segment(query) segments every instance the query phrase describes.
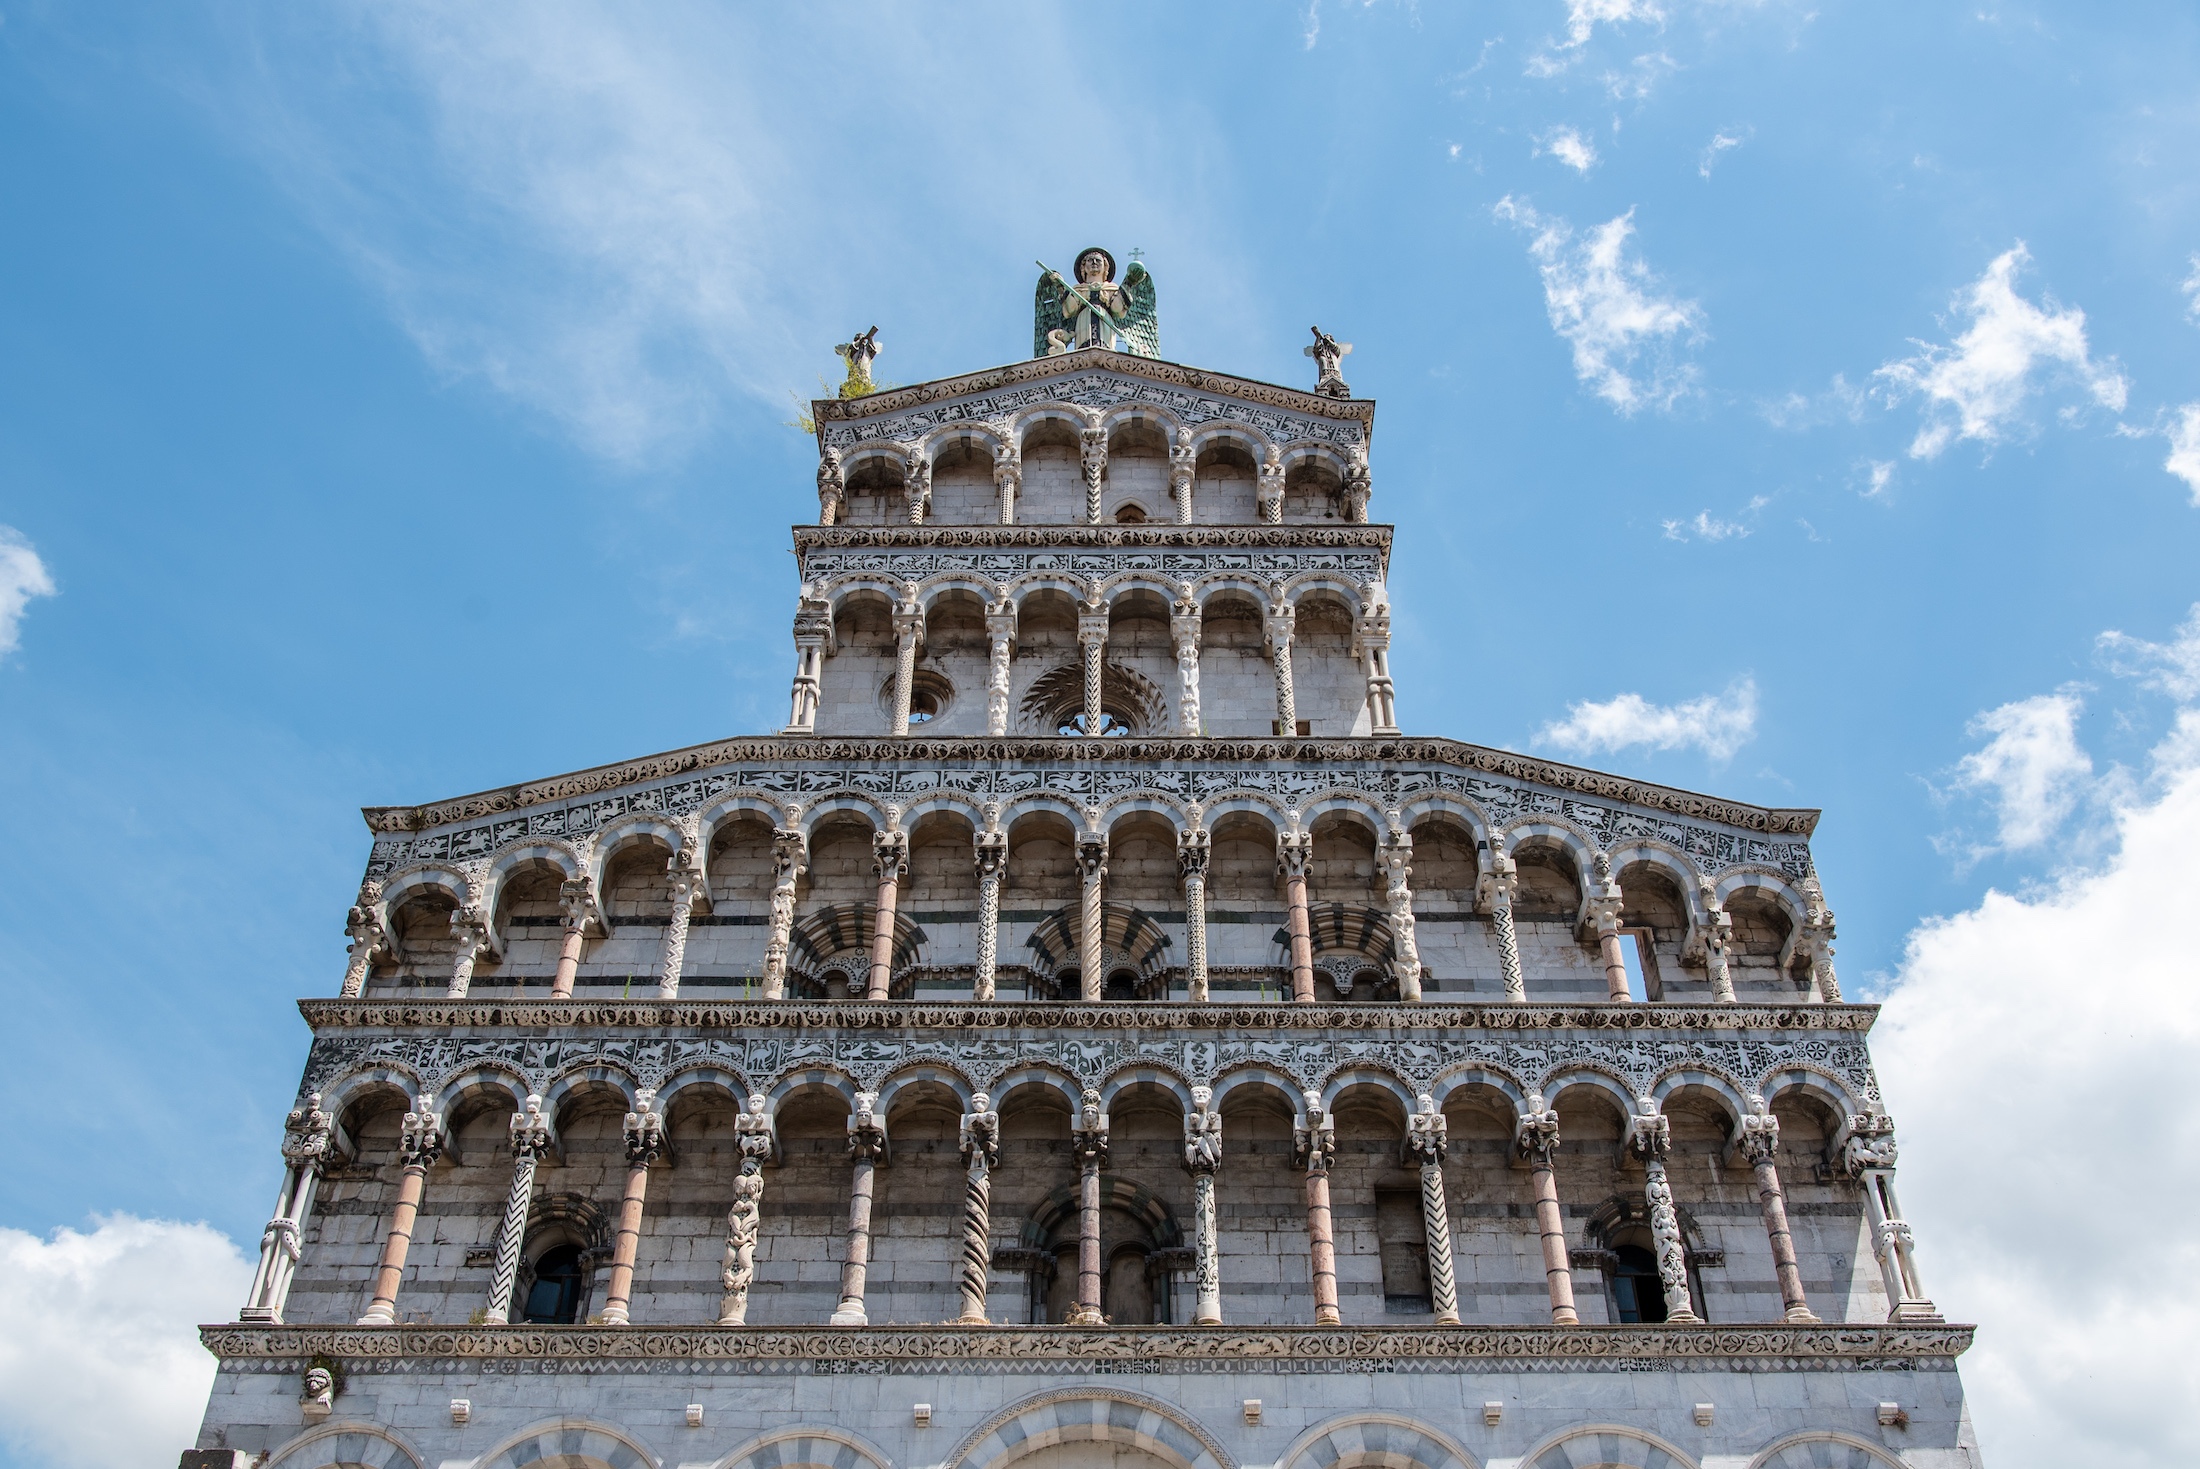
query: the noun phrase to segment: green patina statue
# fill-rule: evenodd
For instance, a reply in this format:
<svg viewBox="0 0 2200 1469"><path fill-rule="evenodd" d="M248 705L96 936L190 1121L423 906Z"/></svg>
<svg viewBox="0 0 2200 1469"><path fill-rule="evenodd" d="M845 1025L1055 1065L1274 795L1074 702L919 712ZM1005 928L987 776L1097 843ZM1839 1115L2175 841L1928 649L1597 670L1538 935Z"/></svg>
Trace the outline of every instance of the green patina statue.
<svg viewBox="0 0 2200 1469"><path fill-rule="evenodd" d="M1035 297L1034 356L1050 356L1089 347L1101 347L1150 358L1160 357L1153 276L1135 257L1121 285L1115 283L1116 263L1110 251L1092 246L1076 256L1074 286L1042 262Z"/></svg>

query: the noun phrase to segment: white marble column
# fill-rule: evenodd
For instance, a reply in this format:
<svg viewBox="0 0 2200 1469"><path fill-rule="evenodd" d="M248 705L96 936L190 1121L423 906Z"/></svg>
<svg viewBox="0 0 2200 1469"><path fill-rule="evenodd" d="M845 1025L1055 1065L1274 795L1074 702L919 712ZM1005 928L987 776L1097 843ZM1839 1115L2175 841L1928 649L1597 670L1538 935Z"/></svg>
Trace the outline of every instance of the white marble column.
<svg viewBox="0 0 2200 1469"><path fill-rule="evenodd" d="M908 523L913 526L922 526L925 522L931 497L932 466L928 458L919 455L912 458L905 472L904 492Z"/></svg>
<svg viewBox="0 0 2200 1469"><path fill-rule="evenodd" d="M1571 1272L1570 1254L1555 1182L1555 1154L1560 1144L1558 1116L1555 1110L1545 1108L1540 1094L1530 1094L1528 1109L1518 1117L1516 1148L1529 1165L1532 1203L1540 1239L1553 1325L1578 1325Z"/></svg>
<svg viewBox="0 0 2200 1469"><path fill-rule="evenodd" d="M1448 1145L1448 1125L1429 1093L1417 1096L1418 1111L1408 1119L1406 1151L1418 1166L1432 1306L1438 1325L1456 1325L1460 1321L1454 1252L1442 1166Z"/></svg>
<svg viewBox="0 0 2200 1469"><path fill-rule="evenodd" d="M903 601L895 608L892 619L896 640L896 665L890 735L897 738L908 736L916 659L924 635L925 619L923 606L912 599Z"/></svg>
<svg viewBox="0 0 2200 1469"><path fill-rule="evenodd" d="M488 915L469 905L455 910L450 919L451 930L456 941L452 972L447 986L446 999L466 998L478 956L491 943L491 927Z"/></svg>
<svg viewBox="0 0 2200 1469"><path fill-rule="evenodd" d="M822 450L816 477L820 508L818 523L822 526L831 526L845 519L846 504L844 471L840 454L836 448L827 447Z"/></svg>
<svg viewBox="0 0 2200 1469"><path fill-rule="evenodd" d="M1622 947L1621 918L1623 896L1620 886L1613 878L1608 858L1600 852L1596 857L1587 908L1597 937L1602 966L1608 989L1608 1001L1627 1002L1631 997Z"/></svg>
<svg viewBox="0 0 2200 1469"><path fill-rule="evenodd" d="M1085 484L1085 521L1097 525L1102 519L1102 488L1108 457L1106 432L1095 417L1081 432L1080 464Z"/></svg>
<svg viewBox="0 0 2200 1469"><path fill-rule="evenodd" d="M1195 1300L1193 1324L1203 1326L1221 1325L1219 1267L1215 1202L1215 1178L1222 1152L1222 1117L1213 1105L1211 1088L1197 1084L1191 1089L1192 1107L1185 1117L1185 1162L1194 1180L1195 1268Z"/></svg>
<svg viewBox="0 0 2200 1469"><path fill-rule="evenodd" d="M356 900L347 915L346 934L349 941L346 972L339 994L344 998L356 998L362 994L374 960L388 951L389 941L381 906L381 884L370 878L363 883Z"/></svg>
<svg viewBox="0 0 2200 1469"><path fill-rule="evenodd" d="M807 866L806 838L798 824L799 808L789 811L787 823L773 827L773 860L774 880L770 898L770 923L762 972L761 998L768 1000L784 999L791 944L791 932L799 881Z"/></svg>
<svg viewBox="0 0 2200 1469"><path fill-rule="evenodd" d="M1914 1232L1904 1219L1895 1190L1895 1165L1898 1154L1891 1118L1880 1112L1848 1116L1839 1160L1843 1172L1863 1186L1874 1245L1890 1307L1890 1322L1933 1325L1944 1320L1925 1290L1916 1260Z"/></svg>
<svg viewBox="0 0 2200 1469"><path fill-rule="evenodd" d="M646 1088L638 1092L635 1107L624 1116L622 1130L627 1172L616 1228L602 1320L607 1327L629 1325L632 1290L650 1166L661 1154L666 1142L662 1116L655 1109L655 1090Z"/></svg>
<svg viewBox="0 0 2200 1469"><path fill-rule="evenodd" d="M375 1278L373 1298L357 1325L393 1325L413 1229L424 1193L425 1174L440 1156L445 1143L442 1118L423 1100L403 1117L399 1139L401 1174L398 1195L393 1205Z"/></svg>
<svg viewBox="0 0 2200 1469"><path fill-rule="evenodd" d="M1078 836L1076 859L1081 880L1078 944L1081 999L1090 1002L1098 1002L1104 994L1104 889L1106 874L1107 841L1102 833L1087 831Z"/></svg>
<svg viewBox="0 0 2200 1469"><path fill-rule="evenodd" d="M1365 445L1353 447L1348 459L1344 480L1344 496L1346 504L1347 520L1353 523L1367 523L1369 519L1369 504L1372 492L1371 474Z"/></svg>
<svg viewBox="0 0 2200 1469"><path fill-rule="evenodd" d="M744 1326L749 1293L754 1277L754 1258L764 1186L762 1169L774 1152L774 1129L762 1093L750 1093L745 1111L736 1117L736 1143L739 1156L738 1171L732 1183L728 1215L726 1248L721 1273L721 1294L719 1326Z"/></svg>
<svg viewBox="0 0 2200 1469"><path fill-rule="evenodd" d="M1187 1000L1192 1003L1206 1003L1209 999L1209 981L1206 928L1206 897L1205 884L1211 856L1211 834L1201 826L1181 829L1178 834L1178 860L1186 908L1186 960Z"/></svg>
<svg viewBox="0 0 2200 1469"><path fill-rule="evenodd" d="M591 882L586 876L564 879L560 885L561 945L549 997L554 1000L570 999L574 989L587 935L591 927L601 934L604 927Z"/></svg>
<svg viewBox="0 0 2200 1469"><path fill-rule="evenodd" d="M887 1140L882 1120L875 1115L876 1093L857 1093L855 1110L848 1120L848 1147L852 1168L846 1251L842 1268L841 1299L828 1324L836 1326L867 1326L866 1293L876 1166L886 1152Z"/></svg>
<svg viewBox="0 0 2200 1469"><path fill-rule="evenodd" d="M1412 846L1410 835L1400 826L1392 824L1376 857L1385 879L1388 914L1394 945L1393 964L1401 1002L1416 1003L1423 999L1421 975L1409 881Z"/></svg>
<svg viewBox="0 0 2200 1469"><path fill-rule="evenodd" d="M1355 624L1353 651L1362 663L1371 737L1393 737L1400 734L1397 722L1394 687L1389 671L1390 613L1386 604L1362 608Z"/></svg>
<svg viewBox="0 0 2200 1469"><path fill-rule="evenodd" d="M514 1161L513 1174L495 1246L491 1285L483 1320L491 1324L508 1324L521 1259L537 1164L552 1146L549 1121L541 1112L541 1096L529 1095L522 1110L514 1112L509 1124L509 1142Z"/></svg>
<svg viewBox="0 0 2200 1469"><path fill-rule="evenodd" d="M1004 599L986 608L986 626L990 643L989 674L987 690L987 734L999 738L1007 734L1011 711L1011 684L1014 649L1018 626L1018 614L1015 605Z"/></svg>
<svg viewBox="0 0 2200 1469"><path fill-rule="evenodd" d="M1645 1197L1668 1322L1693 1323L1700 1319L1693 1308L1686 1266L1686 1254L1664 1162L1670 1151L1670 1120L1656 1112L1653 1098L1638 1097L1636 1114L1630 1119L1629 1148L1645 1169Z"/></svg>
<svg viewBox="0 0 2200 1469"><path fill-rule="evenodd" d="M1483 900L1492 918L1493 935L1497 945L1505 1000L1516 1003L1525 1001L1524 977L1514 920L1513 904L1518 892L1517 866L1513 858L1499 849L1493 838L1488 869L1481 878Z"/></svg>
<svg viewBox="0 0 2200 1469"><path fill-rule="evenodd" d="M1809 958L1811 974L1810 1003L1842 1003L1842 996L1833 962L1836 931L1834 915L1826 905L1818 879L1814 876L1805 879L1801 885L1806 907L1799 942Z"/></svg>
<svg viewBox="0 0 2200 1469"><path fill-rule="evenodd" d="M1175 504L1177 524L1190 525L1194 520L1194 487L1196 464L1192 430L1180 427L1175 433L1170 456L1170 492Z"/></svg>
<svg viewBox="0 0 2200 1469"><path fill-rule="evenodd" d="M797 666L791 690L790 720L782 733L794 735L814 734L820 705L823 662L831 644L832 634L831 608L829 602L805 596L799 604L793 627L793 636L797 653Z"/></svg>
<svg viewBox="0 0 2200 1469"><path fill-rule="evenodd" d="M998 807L988 806L988 827L978 832L975 839L975 864L979 890L979 911L973 1001L990 1002L996 997L999 908L1000 889L1008 854L1006 834L997 828Z"/></svg>
<svg viewBox="0 0 2200 1469"><path fill-rule="evenodd" d="M1090 603L1079 606L1078 636L1083 658L1083 710L1081 718L1082 733L1088 736L1100 735L1104 726L1104 662L1109 633L1109 613L1105 604Z"/></svg>
<svg viewBox="0 0 2200 1469"><path fill-rule="evenodd" d="M1177 733L1187 737L1198 737L1204 732L1200 690L1200 647L1202 634L1203 614L1198 604L1186 597L1172 606L1171 631L1179 676Z"/></svg>
<svg viewBox="0 0 2200 1469"><path fill-rule="evenodd" d="M1011 442L1004 440L993 445L994 477L999 499L999 523L1003 525L1015 525L1016 502L1020 488L1022 468L1019 449Z"/></svg>
<svg viewBox="0 0 2200 1469"><path fill-rule="evenodd" d="M703 874L694 864L693 852L684 848L668 862L671 906L660 959L658 999L672 999L678 996L691 920L698 906L707 906L707 893Z"/></svg>
<svg viewBox="0 0 2200 1469"><path fill-rule="evenodd" d="M1279 450L1270 447L1259 471L1256 492L1259 516L1262 523L1279 524L1282 520L1285 473Z"/></svg>
<svg viewBox="0 0 2200 1469"><path fill-rule="evenodd" d="M1289 602L1277 601L1267 610L1265 634L1272 661L1275 680L1276 734L1284 739L1296 736L1297 727L1292 665L1292 646L1295 629L1295 608Z"/></svg>
<svg viewBox="0 0 2200 1469"><path fill-rule="evenodd" d="M1000 1117L983 1091L974 1094L970 1111L962 1117L959 1138L960 1155L966 1170L964 1219L959 1286L961 1301L959 1325L988 1325L987 1298L990 1262L990 1173L998 1161Z"/></svg>
<svg viewBox="0 0 2200 1469"><path fill-rule="evenodd" d="M239 1312L239 1321L281 1325L290 1285L302 1255L302 1236L314 1208L322 1171L332 1154L334 1118L321 1107L321 1093L313 1092L286 1116L282 1153L286 1168L275 1209L263 1234L260 1257L246 1302Z"/></svg>

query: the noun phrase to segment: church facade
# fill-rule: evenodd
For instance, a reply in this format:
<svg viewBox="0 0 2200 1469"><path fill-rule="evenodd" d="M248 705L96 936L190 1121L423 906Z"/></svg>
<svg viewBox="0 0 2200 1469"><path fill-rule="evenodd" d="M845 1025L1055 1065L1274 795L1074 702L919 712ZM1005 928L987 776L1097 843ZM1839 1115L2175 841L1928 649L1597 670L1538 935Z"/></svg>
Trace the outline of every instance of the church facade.
<svg viewBox="0 0 2200 1469"><path fill-rule="evenodd" d="M1033 359L916 386L869 391L876 330L848 344L848 396L817 402L819 520L796 528L795 682L786 728L426 805L367 810L372 839L339 994L300 1002L314 1036L282 1142L285 1178L239 1318L201 1332L220 1369L189 1469L1084 1469L1873 1469L1976 1465L1956 1360L1971 1339L1927 1298L1896 1190L1896 1146L1867 1047L1876 1007L1843 1002L1806 810L1764 809L1402 730L1388 661L1390 527L1371 519L1373 403L1349 395L1337 341L1316 331L1313 391L1253 382L1160 358L1151 275L1092 250L1039 282Z"/></svg>

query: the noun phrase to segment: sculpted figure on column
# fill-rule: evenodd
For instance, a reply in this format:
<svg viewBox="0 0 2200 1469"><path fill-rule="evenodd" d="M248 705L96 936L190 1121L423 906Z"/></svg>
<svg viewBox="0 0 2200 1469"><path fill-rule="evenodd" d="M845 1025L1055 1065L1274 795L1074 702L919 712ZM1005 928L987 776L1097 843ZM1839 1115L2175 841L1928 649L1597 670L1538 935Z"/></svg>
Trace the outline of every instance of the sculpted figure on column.
<svg viewBox="0 0 2200 1469"><path fill-rule="evenodd" d="M1848 1116L1839 1161L1840 1171L1863 1186L1877 1256L1890 1305L1890 1321L1926 1324L1943 1320L1923 1286L1916 1259L1914 1233L1904 1218L1895 1191L1894 1174L1898 1153L1892 1120L1882 1111Z"/></svg>
<svg viewBox="0 0 2200 1469"><path fill-rule="evenodd" d="M1372 477L1365 445L1355 445L1350 452L1347 462L1344 484L1348 521L1355 523L1367 523L1369 519L1369 506L1372 490Z"/></svg>
<svg viewBox="0 0 2200 1469"><path fill-rule="evenodd" d="M1385 877L1387 906L1394 947L1393 965L1401 1001L1410 1003L1422 1000L1422 968L1416 942L1410 878L1411 838L1397 822L1398 813L1391 812L1392 822L1377 857Z"/></svg>
<svg viewBox="0 0 2200 1469"><path fill-rule="evenodd" d="M355 998L361 995L373 961L388 950L388 937L381 910L382 884L371 878L363 882L354 904L347 913L346 932L349 943L347 966L340 992L342 998Z"/></svg>
<svg viewBox="0 0 2200 1469"><path fill-rule="evenodd" d="M1645 1168L1645 1195L1668 1320L1685 1323L1700 1319L1693 1309L1686 1265L1686 1254L1664 1164L1670 1150L1670 1124L1651 1097L1638 1097L1629 1135L1630 1150Z"/></svg>
<svg viewBox="0 0 2200 1469"><path fill-rule="evenodd" d="M998 828L1000 808L997 803L988 803L985 809L986 826L975 837L975 861L980 899L973 993L973 999L980 1002L993 1001L996 991L1000 884L1004 874L1008 851L1006 834Z"/></svg>
<svg viewBox="0 0 2200 1469"><path fill-rule="evenodd" d="M1194 517L1194 486L1196 466L1192 430L1179 427L1173 438L1170 457L1170 492L1176 506L1177 524L1192 525Z"/></svg>
<svg viewBox="0 0 2200 1469"><path fill-rule="evenodd" d="M732 1197L727 1220L727 1244L721 1274L722 1296L719 1323L722 1327L744 1325L749 1291L754 1279L754 1260L764 1183L761 1170L775 1149L773 1127L762 1093L750 1093L745 1111L736 1117L736 1145L739 1156L738 1172L731 1186Z"/></svg>
<svg viewBox="0 0 2200 1469"><path fill-rule="evenodd" d="M1013 440L1005 436L992 446L993 468L994 478L999 498L999 524L1015 525L1016 500L1020 491L1022 468L1019 449Z"/></svg>
<svg viewBox="0 0 2200 1469"><path fill-rule="evenodd" d="M998 738L1007 734L1010 709L1013 652L1018 628L1018 615L1014 604L1005 598L987 607L985 617L990 646L989 673L987 692L987 734Z"/></svg>
<svg viewBox="0 0 2200 1469"><path fill-rule="evenodd" d="M846 504L845 478L842 457L837 449L829 446L822 449L816 477L819 502L819 525L830 526L838 523L845 518Z"/></svg>
<svg viewBox="0 0 2200 1469"><path fill-rule="evenodd" d="M1405 1145L1407 1154L1418 1166L1432 1304L1437 1324L1457 1324L1460 1320L1453 1248L1442 1169L1442 1164L1448 1145L1448 1125L1431 1095L1423 1092L1416 1097L1418 1111L1409 1118Z"/></svg>
<svg viewBox="0 0 2200 1469"><path fill-rule="evenodd" d="M452 971L445 998L456 999L466 997L479 954L491 945L493 932L489 917L470 902L451 913L450 925L456 944Z"/></svg>
<svg viewBox="0 0 2200 1469"><path fill-rule="evenodd" d="M1198 604L1186 595L1179 598L1172 607L1171 630L1179 675L1178 732L1186 737L1198 737L1204 732L1200 690L1200 647L1202 632L1202 613Z"/></svg>
<svg viewBox="0 0 2200 1469"><path fill-rule="evenodd" d="M1195 1325L1217 1325L1221 1324L1214 1188L1222 1152L1222 1117L1212 1104L1212 1089L1198 1084L1191 1089L1192 1107L1185 1117L1185 1164L1195 1183Z"/></svg>
<svg viewBox="0 0 2200 1469"><path fill-rule="evenodd" d="M774 884L770 895L770 924L763 967L762 998L769 1000L784 999L797 885L807 866L807 843L799 824L800 807L788 808L785 824L775 825L773 833Z"/></svg>
<svg viewBox="0 0 2200 1469"><path fill-rule="evenodd" d="M1272 446L1267 451L1258 475L1256 493L1260 521L1269 524L1281 524L1284 499L1285 469L1279 450Z"/></svg>
<svg viewBox="0 0 2200 1469"><path fill-rule="evenodd" d="M912 456L905 473L904 495L908 520L911 525L921 525L925 523L931 499L932 485L932 463L924 454L919 453Z"/></svg>
<svg viewBox="0 0 2200 1469"><path fill-rule="evenodd" d="M1836 930L1834 916L1826 905L1820 884L1815 875L1804 879L1801 888L1805 904L1804 919L1798 945L1809 957L1811 973L1811 1002L1841 1003L1842 997L1833 963Z"/></svg>
<svg viewBox="0 0 2200 1469"><path fill-rule="evenodd" d="M322 1108L321 1093L311 1092L286 1116L282 1153L286 1170L274 1212L263 1233L259 1263L239 1320L280 1324L290 1283L302 1255L302 1235L314 1207L322 1171L330 1159L333 1147L334 1118Z"/></svg>
<svg viewBox="0 0 2200 1469"><path fill-rule="evenodd" d="M961 1324L984 1325L988 1320L986 1307L990 1256L990 1174L998 1159L1000 1119L986 1092L974 1093L970 1111L962 1117L959 1135L960 1154L966 1169L964 1224L960 1270Z"/></svg>

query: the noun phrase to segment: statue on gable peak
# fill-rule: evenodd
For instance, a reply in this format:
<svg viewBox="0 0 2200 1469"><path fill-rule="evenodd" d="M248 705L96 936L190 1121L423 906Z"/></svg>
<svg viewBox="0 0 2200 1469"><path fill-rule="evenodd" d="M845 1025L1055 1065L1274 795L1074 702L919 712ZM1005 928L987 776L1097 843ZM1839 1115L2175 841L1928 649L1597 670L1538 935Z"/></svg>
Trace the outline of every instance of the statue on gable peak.
<svg viewBox="0 0 2200 1469"><path fill-rule="evenodd" d="M1116 260L1105 248L1091 247L1079 253L1073 266L1074 284L1040 262L1042 273L1035 294L1034 357L1057 355L1085 348L1098 347L1150 358L1159 358L1154 278L1135 256L1121 284L1116 284Z"/></svg>

